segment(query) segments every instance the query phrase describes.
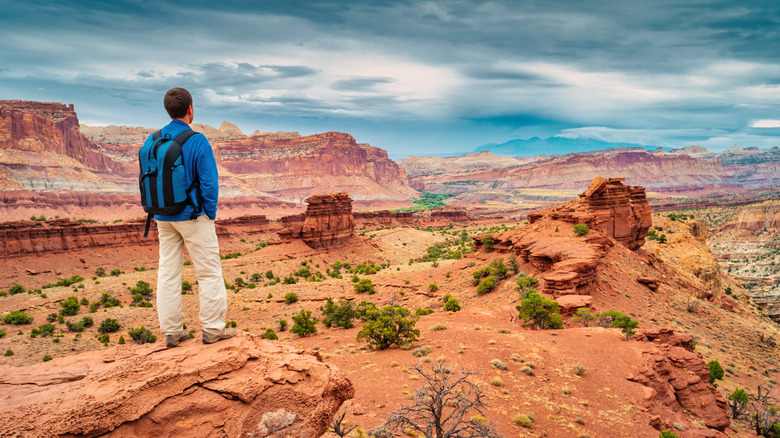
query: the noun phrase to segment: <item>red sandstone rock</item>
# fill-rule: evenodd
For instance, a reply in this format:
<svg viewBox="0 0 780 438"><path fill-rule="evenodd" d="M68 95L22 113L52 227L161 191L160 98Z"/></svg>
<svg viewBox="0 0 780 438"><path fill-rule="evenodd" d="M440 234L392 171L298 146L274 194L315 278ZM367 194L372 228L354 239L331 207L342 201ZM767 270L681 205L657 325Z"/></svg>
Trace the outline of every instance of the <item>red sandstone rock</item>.
<svg viewBox="0 0 780 438"><path fill-rule="evenodd" d="M637 282L644 284L649 288L654 291L656 291L657 290L659 286L659 282L657 278L653 277L641 277L637 278Z"/></svg>
<svg viewBox="0 0 780 438"><path fill-rule="evenodd" d="M560 308L563 315L573 315L578 308L590 307L593 297L588 295L566 295L555 298Z"/></svg>
<svg viewBox="0 0 780 438"><path fill-rule="evenodd" d="M255 335L240 333L236 338L209 345L193 340L182 342L179 347L166 349L162 343L140 346L124 346L72 356L22 368L0 366L0 429L4 436L117 436L201 437L222 436L316 437L322 434L343 402L354 396L354 388L343 372L331 365L323 363L319 356L279 342L263 340Z"/></svg>
<svg viewBox="0 0 780 438"><path fill-rule="evenodd" d="M723 396L709 384L709 369L705 364L701 355L693 351L693 342L691 336L668 329L642 330L633 338L648 343L642 354L644 361L627 380L640 383L651 389L644 403L644 407L661 418L659 425L661 429L670 429L674 420L670 412L681 413L685 410L699 418L709 428L722 431L731 424L727 409L727 403Z"/></svg>
<svg viewBox="0 0 780 438"><path fill-rule="evenodd" d="M342 244L354 234L355 223L352 214L352 200L346 192L327 195L315 195L307 198L305 202L309 203L303 224L289 220L291 226L278 232L279 236L284 239L302 238L307 245L313 248L318 248L338 246Z"/></svg>

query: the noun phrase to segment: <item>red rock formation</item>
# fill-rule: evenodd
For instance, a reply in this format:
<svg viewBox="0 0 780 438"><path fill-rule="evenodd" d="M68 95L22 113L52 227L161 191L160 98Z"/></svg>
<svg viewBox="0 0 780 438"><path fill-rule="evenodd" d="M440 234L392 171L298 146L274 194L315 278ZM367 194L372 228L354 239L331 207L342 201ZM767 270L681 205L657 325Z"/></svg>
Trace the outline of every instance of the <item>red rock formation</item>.
<svg viewBox="0 0 780 438"><path fill-rule="evenodd" d="M388 226L405 225L416 225L445 224L451 222L464 222L474 220L474 217L469 214L464 208L451 206L445 206L432 209L413 211L404 211L400 212L385 210L369 212L358 212L353 214L356 221L364 223Z"/></svg>
<svg viewBox="0 0 780 438"><path fill-rule="evenodd" d="M250 334L239 333L236 338L209 345L193 340L184 342L177 348L166 349L162 343L140 346L124 346L72 356L22 368L0 367L0 426L5 436L226 436L313 437L322 435L343 401L354 397L354 388L343 372L331 365L323 363L319 356L279 342L267 341Z"/></svg>
<svg viewBox="0 0 780 438"><path fill-rule="evenodd" d="M405 172L393 161L388 158L386 151L372 146L358 144L351 135L337 132L329 132L310 136L279 138L273 136L223 142L214 142L220 164L235 175L247 181L260 191L274 194L289 199L306 197L327 190L349 189L350 193L369 199L386 197L408 199L416 196L417 192L409 187Z"/></svg>
<svg viewBox="0 0 780 438"><path fill-rule="evenodd" d="M533 223L544 216L574 224L585 223L591 228L596 228L633 250L639 248L644 244L648 229L652 226L651 210L646 198L644 187L634 186L627 186L621 183L625 178L611 178L607 180L602 177L596 177L590 184L585 192L577 199L557 207L528 215L529 222Z"/></svg>
<svg viewBox="0 0 780 438"><path fill-rule="evenodd" d="M68 156L92 169L106 171L121 167L103 154L99 147L84 137L79 130L79 123L72 104L67 106L59 103L48 103L13 100L0 100L0 149L12 149L31 152L52 152Z"/></svg>
<svg viewBox="0 0 780 438"><path fill-rule="evenodd" d="M675 332L669 329L642 330L633 338L647 343L642 355L644 362L638 365L635 373L628 377L628 380L640 383L650 389L644 402L644 407L657 416L654 426L657 430L670 429L677 418L687 418L689 413L695 415L709 428L722 431L731 424L727 409L727 402L719 392L709 384L709 369L705 364L701 354L694 352L692 339L690 335Z"/></svg>
<svg viewBox="0 0 780 438"><path fill-rule="evenodd" d="M290 227L278 232L282 239L302 238L305 243L313 248L326 248L341 245L354 234L355 223L352 214L352 200L346 192L327 195L314 195L305 200L308 204L305 220L303 224L295 223Z"/></svg>
<svg viewBox="0 0 780 438"><path fill-rule="evenodd" d="M54 253L63 252L80 248L92 248L137 245L152 245L157 243L156 223L152 220L152 226L148 238L143 238L146 219L108 225L79 222L66 219L57 219L45 221L21 221L0 223L0 256L6 257L23 254L45 253ZM226 227L219 223L215 226L219 237L227 237L229 233Z"/></svg>
<svg viewBox="0 0 780 438"><path fill-rule="evenodd" d="M514 253L544 273L540 276L543 281L542 290L557 297L563 295L588 295L597 273L596 269L608 249L617 241L632 249L640 248L651 224L650 211L642 187L625 186L617 179L607 180L598 176L578 199L528 216L529 225L492 236L497 250ZM573 224L587 223L592 231L582 238L573 233ZM476 245L481 247L484 236L474 238Z"/></svg>

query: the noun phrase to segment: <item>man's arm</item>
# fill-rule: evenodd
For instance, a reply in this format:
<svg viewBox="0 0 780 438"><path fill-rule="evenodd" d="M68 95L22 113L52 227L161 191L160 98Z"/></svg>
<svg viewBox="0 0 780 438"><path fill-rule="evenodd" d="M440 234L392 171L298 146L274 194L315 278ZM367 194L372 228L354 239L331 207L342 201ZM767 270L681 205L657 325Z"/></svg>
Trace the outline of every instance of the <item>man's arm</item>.
<svg viewBox="0 0 780 438"><path fill-rule="evenodd" d="M207 139L200 133L201 139L199 146L200 150L196 158L197 171L199 176L201 189L204 202L203 208L205 213L210 219L215 220L218 206L219 187L218 180L218 173L214 153Z"/></svg>

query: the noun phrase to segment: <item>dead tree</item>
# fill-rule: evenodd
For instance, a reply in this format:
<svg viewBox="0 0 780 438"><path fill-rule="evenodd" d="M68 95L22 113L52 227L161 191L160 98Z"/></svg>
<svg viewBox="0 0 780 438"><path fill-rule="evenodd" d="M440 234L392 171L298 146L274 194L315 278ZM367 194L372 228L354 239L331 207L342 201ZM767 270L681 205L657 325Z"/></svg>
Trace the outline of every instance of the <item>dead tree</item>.
<svg viewBox="0 0 780 438"><path fill-rule="evenodd" d="M344 425L342 424L347 413L346 408L340 415L336 415L333 420L331 427L334 433L338 435L339 437L343 437L349 434L353 430L358 426L356 425Z"/></svg>
<svg viewBox="0 0 780 438"><path fill-rule="evenodd" d="M414 391L414 404L400 408L392 413L387 423L387 427L394 430L404 430L411 429L430 438L474 438L481 437L496 438L501 437L493 429L492 424L485 418L484 410L487 406L484 394L479 386L469 380L477 372L466 370L460 370L455 366L450 367L443 362L435 361L430 367L419 363L411 368L423 378L424 384Z"/></svg>

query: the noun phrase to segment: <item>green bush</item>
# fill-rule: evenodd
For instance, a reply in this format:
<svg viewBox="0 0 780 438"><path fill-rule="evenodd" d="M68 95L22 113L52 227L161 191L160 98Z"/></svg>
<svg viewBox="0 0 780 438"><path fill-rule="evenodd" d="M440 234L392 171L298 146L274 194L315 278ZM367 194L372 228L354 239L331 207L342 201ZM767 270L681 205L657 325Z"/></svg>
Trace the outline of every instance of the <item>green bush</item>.
<svg viewBox="0 0 780 438"><path fill-rule="evenodd" d="M659 438L678 438L677 435L667 430L663 430L665 431L661 431L659 435Z"/></svg>
<svg viewBox="0 0 780 438"><path fill-rule="evenodd" d="M284 277L283 282L283 284L296 284L298 281L299 280L295 277L291 275Z"/></svg>
<svg viewBox="0 0 780 438"><path fill-rule="evenodd" d="M70 278L60 280L56 283L52 283L42 286L42 288L63 287L71 286L71 285L82 281L85 279L81 276L76 275Z"/></svg>
<svg viewBox="0 0 780 438"><path fill-rule="evenodd" d="M710 384L714 384L715 380L721 380L724 375L724 371L718 361L714 360L707 364L709 371L709 380Z"/></svg>
<svg viewBox="0 0 780 438"><path fill-rule="evenodd" d="M581 307L583 308L578 308L573 317L571 321L584 323L583 324L584 327L588 327L593 320L597 318L597 316L593 314L587 307Z"/></svg>
<svg viewBox="0 0 780 438"><path fill-rule="evenodd" d="M103 293L101 297L100 304L105 308L116 307L121 306L121 302L119 299L108 293Z"/></svg>
<svg viewBox="0 0 780 438"><path fill-rule="evenodd" d="M352 321L357 315L352 302L347 300L340 300L337 306L329 296L325 305L319 308L323 313L322 323L329 328L333 326L340 327L347 329L354 327L354 325Z"/></svg>
<svg viewBox="0 0 780 438"><path fill-rule="evenodd" d="M434 282L429 284L428 289L430 292L434 292L438 290L439 289L438 285Z"/></svg>
<svg viewBox="0 0 780 438"><path fill-rule="evenodd" d="M185 291L191 291L193 287L193 286L188 280L184 280L183 282L182 280L182 290Z"/></svg>
<svg viewBox="0 0 780 438"><path fill-rule="evenodd" d="M98 337L98 341L102 343L107 346L110 340L110 338L108 334L102 334L102 335Z"/></svg>
<svg viewBox="0 0 780 438"><path fill-rule="evenodd" d="M481 239L481 243L482 243L486 252L492 252L494 248L495 243L496 243L495 239L491 236L490 235Z"/></svg>
<svg viewBox="0 0 780 438"><path fill-rule="evenodd" d="M95 275L98 277L104 277L106 276L106 272L105 268L101 267L97 267L95 271Z"/></svg>
<svg viewBox="0 0 780 438"><path fill-rule="evenodd" d="M270 279L274 279L275 276L272 270L267 270L265 274L266 278L270 280Z"/></svg>
<svg viewBox="0 0 780 438"><path fill-rule="evenodd" d="M6 336L7 334L6 330L4 329L0 329L0 338L2 338Z"/></svg>
<svg viewBox="0 0 780 438"><path fill-rule="evenodd" d="M149 329L145 328L145 326L142 326L138 328L131 328L128 334L136 343L141 344L152 343L156 342L157 338Z"/></svg>
<svg viewBox="0 0 780 438"><path fill-rule="evenodd" d="M149 301L152 297L153 291L148 282L142 281L138 281L135 287L131 288L130 291L133 295L139 294L143 296L145 300Z"/></svg>
<svg viewBox="0 0 780 438"><path fill-rule="evenodd" d="M524 275L520 275L516 280L516 290L524 296L526 296L531 293L536 293L537 291L538 279L532 276Z"/></svg>
<svg viewBox="0 0 780 438"><path fill-rule="evenodd" d="M114 269L110 271L110 275L113 276L117 277L122 273L120 269Z"/></svg>
<svg viewBox="0 0 780 438"><path fill-rule="evenodd" d="M630 337L634 335L635 333L634 329L638 327L638 322L632 319L626 315L622 314L615 318L611 327L620 328L626 336L626 341L628 341Z"/></svg>
<svg viewBox="0 0 780 438"><path fill-rule="evenodd" d="M290 292L285 295L285 303L287 304L291 304L297 302L298 300L297 294L293 293L295 292Z"/></svg>
<svg viewBox="0 0 780 438"><path fill-rule="evenodd" d="M52 358L52 357L48 355L44 355L44 356L42 360L43 362L47 362L53 359Z"/></svg>
<svg viewBox="0 0 780 438"><path fill-rule="evenodd" d="M45 337L53 335L54 331L56 327L52 324L48 323L50 324L44 324L40 326L36 329L41 336Z"/></svg>
<svg viewBox="0 0 780 438"><path fill-rule="evenodd" d="M493 290L497 286L497 282L495 276L489 276L481 281L478 286L476 291L477 295L482 295L487 293Z"/></svg>
<svg viewBox="0 0 780 438"><path fill-rule="evenodd" d="M613 324L616 319L621 316L626 316L622 313L614 310L608 310L597 315L597 325L601 327L606 328L613 327Z"/></svg>
<svg viewBox="0 0 780 438"><path fill-rule="evenodd" d="M121 327L117 320L112 318L108 318L104 320L103 319L97 331L103 334L117 332Z"/></svg>
<svg viewBox="0 0 780 438"><path fill-rule="evenodd" d="M749 400L749 396L747 392L740 388L736 388L728 397L729 402L728 403L729 410L731 411L732 418L737 419L741 418L744 414L748 406Z"/></svg>
<svg viewBox="0 0 780 438"><path fill-rule="evenodd" d="M25 288L20 284L15 284L8 290L8 294L10 295L14 295L26 292Z"/></svg>
<svg viewBox="0 0 780 438"><path fill-rule="evenodd" d="M311 317L311 311L301 310L299 314L292 316L294 323L290 331L296 334L300 337L304 337L310 334L317 334L316 324L319 320Z"/></svg>
<svg viewBox="0 0 780 438"><path fill-rule="evenodd" d="M374 287L372 282L369 278L360 279L355 285L354 283L354 290L358 293L367 293L370 295L375 293Z"/></svg>
<svg viewBox="0 0 780 438"><path fill-rule="evenodd" d="M376 307L367 309L365 314L366 322L358 333L357 338L358 341L366 340L371 348L386 349L394 344L400 346L412 345L410 344L419 337L420 331L414 327L419 317L411 313L409 309L399 306L386 306L376 310Z"/></svg>
<svg viewBox="0 0 780 438"><path fill-rule="evenodd" d="M94 322L92 317L86 316L79 321L75 323L70 321L66 321L65 323L69 331L74 332L82 332L86 328L93 326Z"/></svg>
<svg viewBox="0 0 780 438"><path fill-rule="evenodd" d="M24 311L19 310L11 312L3 318L3 322L7 324L20 325L31 324L35 318L31 317L28 317Z"/></svg>
<svg viewBox="0 0 780 438"><path fill-rule="evenodd" d="M264 339L269 340L278 340L278 337L275 332L272 328L268 328L263 336Z"/></svg>
<svg viewBox="0 0 780 438"><path fill-rule="evenodd" d="M14 353L11 349L7 349L4 354L5 357L13 356L14 354Z"/></svg>
<svg viewBox="0 0 780 438"><path fill-rule="evenodd" d="M460 310L461 310L461 308L456 298L450 297L443 307L445 311L449 311L456 312Z"/></svg>
<svg viewBox="0 0 780 438"><path fill-rule="evenodd" d="M588 234L590 231L587 225L585 224L577 224L575 225L574 226L574 233L580 236L584 236Z"/></svg>
<svg viewBox="0 0 780 438"><path fill-rule="evenodd" d="M523 325L527 327L546 329L557 329L562 328L562 318L560 314L560 309L557 302L551 299L545 298L536 293L529 293L527 298L523 299L520 305L515 307L519 312L519 318L526 321Z"/></svg>

